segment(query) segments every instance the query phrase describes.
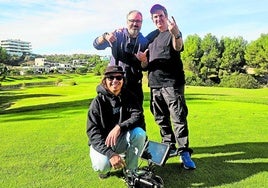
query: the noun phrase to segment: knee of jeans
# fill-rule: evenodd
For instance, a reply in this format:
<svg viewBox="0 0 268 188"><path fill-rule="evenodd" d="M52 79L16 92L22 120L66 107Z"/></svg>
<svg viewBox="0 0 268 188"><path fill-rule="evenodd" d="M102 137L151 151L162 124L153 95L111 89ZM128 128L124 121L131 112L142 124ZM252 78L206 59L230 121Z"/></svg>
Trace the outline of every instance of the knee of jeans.
<svg viewBox="0 0 268 188"><path fill-rule="evenodd" d="M142 128L138 127L136 127L132 132L133 135L132 136L133 139L138 140L145 141L146 137L146 133Z"/></svg>

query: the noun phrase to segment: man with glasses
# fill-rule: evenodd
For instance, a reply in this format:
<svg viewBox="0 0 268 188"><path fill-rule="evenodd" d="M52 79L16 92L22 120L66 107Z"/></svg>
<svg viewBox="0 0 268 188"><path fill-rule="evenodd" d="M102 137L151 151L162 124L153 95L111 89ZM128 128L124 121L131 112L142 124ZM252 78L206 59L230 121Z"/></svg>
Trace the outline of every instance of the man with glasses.
<svg viewBox="0 0 268 188"><path fill-rule="evenodd" d="M90 153L90 157L92 164L92 168L99 173L99 178L107 178L110 174L111 168L118 169L124 168L129 171L135 171L138 167L138 158L145 142L146 134L142 127L144 120L142 110L135 96L123 87L125 81L123 68L119 66L108 66L105 72L104 78L102 80L101 84L97 86L97 91L98 95L92 101L88 112L87 127L87 134L89 138ZM121 153L125 153L125 160L121 157Z"/></svg>
<svg viewBox="0 0 268 188"><path fill-rule="evenodd" d="M143 16L142 18L142 13L136 10L131 10L127 15L127 28L125 28L115 31L109 33L105 32L103 35L98 37L94 40L93 45L97 50L103 50L111 46L112 56L110 60L110 65L117 65L122 66L125 73L126 80L125 83L125 87L135 94L139 100L139 104L142 106L144 97L142 87L142 79L143 75L142 72L141 61L135 56L139 51L144 52L147 47L148 41L142 34L140 31L142 26Z"/></svg>

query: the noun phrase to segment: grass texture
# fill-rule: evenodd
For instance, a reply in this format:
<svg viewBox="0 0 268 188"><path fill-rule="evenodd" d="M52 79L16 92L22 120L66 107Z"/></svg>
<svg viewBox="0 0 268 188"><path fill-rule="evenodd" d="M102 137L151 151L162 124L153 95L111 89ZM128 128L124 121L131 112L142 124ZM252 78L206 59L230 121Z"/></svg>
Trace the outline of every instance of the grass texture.
<svg viewBox="0 0 268 188"><path fill-rule="evenodd" d="M66 76L60 76L64 83L60 86L52 85L44 87L34 86L35 87L6 88L0 91L0 138L1 142L0 151L0 187L47 187L85 187L100 188L113 187L120 188L126 187L125 183L116 175L104 180L99 180L97 173L92 170L88 152L86 129L86 117L89 103L96 95L95 89L101 78L90 75L70 75ZM268 99L268 88L251 90L243 89L208 87L198 87L186 86L186 98L189 111L188 119L190 134L190 147L195 151L192 157L198 168L193 171L186 171L181 166L178 157L170 158L164 167L156 167L156 174L162 177L167 188L188 187L268 187L268 181ZM160 141L159 128L155 123L149 109L150 94L145 79L144 88L145 99L144 104L144 111L147 127L147 133L150 140ZM46 81L54 82L58 77L41 77L9 78L11 84ZM71 81L75 81L78 85L67 85ZM146 161L140 160L140 165L146 165ZM7 81L2 85L8 85Z"/></svg>

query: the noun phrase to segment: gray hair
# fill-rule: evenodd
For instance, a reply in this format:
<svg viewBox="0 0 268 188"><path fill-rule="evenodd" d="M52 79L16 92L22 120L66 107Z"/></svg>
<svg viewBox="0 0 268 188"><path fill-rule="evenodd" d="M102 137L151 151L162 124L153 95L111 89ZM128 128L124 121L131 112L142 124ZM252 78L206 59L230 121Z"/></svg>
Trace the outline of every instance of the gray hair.
<svg viewBox="0 0 268 188"><path fill-rule="evenodd" d="M133 13L137 13L138 14L143 18L143 16L141 12L137 10L132 10L127 14L126 18L128 19L129 15Z"/></svg>

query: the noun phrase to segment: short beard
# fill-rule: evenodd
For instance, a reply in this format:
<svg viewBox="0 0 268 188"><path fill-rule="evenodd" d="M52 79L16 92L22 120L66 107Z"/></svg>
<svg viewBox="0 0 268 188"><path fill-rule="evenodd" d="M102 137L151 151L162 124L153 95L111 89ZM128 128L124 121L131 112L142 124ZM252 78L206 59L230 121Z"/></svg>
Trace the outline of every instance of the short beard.
<svg viewBox="0 0 268 188"><path fill-rule="evenodd" d="M135 37L138 35L140 30L134 29L130 29L132 30L128 30L128 31L130 35L130 36Z"/></svg>

